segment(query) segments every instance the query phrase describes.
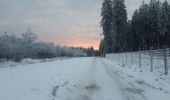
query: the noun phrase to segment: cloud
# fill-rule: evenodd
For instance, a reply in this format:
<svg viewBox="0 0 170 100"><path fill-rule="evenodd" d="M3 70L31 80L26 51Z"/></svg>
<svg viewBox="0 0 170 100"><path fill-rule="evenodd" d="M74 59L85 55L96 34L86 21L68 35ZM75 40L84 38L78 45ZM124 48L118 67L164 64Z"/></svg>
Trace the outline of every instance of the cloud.
<svg viewBox="0 0 170 100"><path fill-rule="evenodd" d="M66 39L75 40L80 39L85 40L83 39L88 39L100 38L99 34L103 32L102 31L99 24L101 17L100 19L101 8L103 0L0 0L0 34L2 34L5 30L6 32L15 34L20 35L20 33L25 31L25 30L28 26L32 26L32 30L36 33L37 33L41 40L47 40L52 42L58 40L68 40ZM140 5L142 1L143 0L125 0L129 19L130 19L135 9L137 9ZM88 43L91 44L93 43ZM99 43L99 39L98 40Z"/></svg>

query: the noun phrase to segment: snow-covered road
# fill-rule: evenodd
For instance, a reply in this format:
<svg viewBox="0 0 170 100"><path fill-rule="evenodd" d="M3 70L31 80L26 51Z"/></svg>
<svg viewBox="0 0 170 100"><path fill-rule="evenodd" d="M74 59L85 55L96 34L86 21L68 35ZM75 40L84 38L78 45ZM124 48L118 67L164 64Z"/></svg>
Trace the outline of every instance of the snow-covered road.
<svg viewBox="0 0 170 100"><path fill-rule="evenodd" d="M20 65L15 67L9 68L0 68L0 100L153 100L155 98L148 98L145 94L145 90L146 86L138 88L137 89L136 84L141 86L141 82L137 83L138 81L134 84L134 80L130 79L134 77L127 75L120 70L110 61L106 59L100 58L72 58L74 59L69 59L57 61L40 63L24 65ZM167 94L164 98L159 98L155 100L167 100ZM152 92L157 90L151 89L151 93Z"/></svg>

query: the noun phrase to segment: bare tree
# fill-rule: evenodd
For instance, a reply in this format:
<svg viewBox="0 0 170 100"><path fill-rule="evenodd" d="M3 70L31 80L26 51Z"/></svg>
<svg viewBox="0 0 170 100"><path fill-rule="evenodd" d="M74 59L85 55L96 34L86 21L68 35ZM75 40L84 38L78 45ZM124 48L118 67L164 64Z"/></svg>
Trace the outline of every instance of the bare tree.
<svg viewBox="0 0 170 100"><path fill-rule="evenodd" d="M22 34L22 38L25 44L26 56L27 57L31 57L31 53L30 55L31 51L30 51L33 44L36 40L37 39L37 35L34 33L32 31L31 27L28 27L26 30L26 32Z"/></svg>

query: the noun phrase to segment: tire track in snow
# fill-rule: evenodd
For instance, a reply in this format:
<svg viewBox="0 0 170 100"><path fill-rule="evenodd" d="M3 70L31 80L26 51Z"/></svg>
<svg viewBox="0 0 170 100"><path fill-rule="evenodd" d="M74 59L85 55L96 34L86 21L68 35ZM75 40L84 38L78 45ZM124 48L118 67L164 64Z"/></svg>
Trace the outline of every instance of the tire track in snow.
<svg viewBox="0 0 170 100"><path fill-rule="evenodd" d="M95 75L96 59L98 58L92 58L87 64L85 70L80 76L80 78L75 80L73 79L74 82L68 82L70 83L66 85L68 86L62 87L61 84L58 88L58 85L53 87L52 90L51 94L52 96L52 100L59 100L57 99L58 97L57 92L61 90L66 88L70 90L68 91L66 91L65 94L65 99L63 100L93 100L93 96L94 92L99 90L101 88L97 86L95 80ZM62 96L64 96L63 94Z"/></svg>
<svg viewBox="0 0 170 100"><path fill-rule="evenodd" d="M75 99L72 100L93 100L93 96L96 90L97 92L100 88L100 87L96 85L95 76L96 62L97 58L93 58L92 62L91 62L90 66L87 67L89 67L88 71L89 75L85 77L87 77L87 79L83 80L83 81L87 80L85 81L89 81L85 84L80 84L81 86L79 88L81 92L79 93Z"/></svg>
<svg viewBox="0 0 170 100"><path fill-rule="evenodd" d="M119 83L118 85L108 74L100 60L100 58L97 58L96 71L96 76L95 74L96 82L101 88L95 95L94 97L96 98L93 100L127 100L125 96L121 94L123 93L122 92L118 87Z"/></svg>

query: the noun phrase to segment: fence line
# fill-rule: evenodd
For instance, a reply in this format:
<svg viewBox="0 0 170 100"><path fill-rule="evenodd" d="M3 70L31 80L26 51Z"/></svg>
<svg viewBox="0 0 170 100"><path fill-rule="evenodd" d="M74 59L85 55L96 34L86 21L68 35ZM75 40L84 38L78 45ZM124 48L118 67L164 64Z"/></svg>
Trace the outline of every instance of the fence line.
<svg viewBox="0 0 170 100"><path fill-rule="evenodd" d="M170 48L168 48L166 49L151 50L143 51L134 52L120 53L110 54L106 54L106 58L116 61L121 62L123 64L130 65L134 65L134 64L139 66L139 68L142 68L142 66L150 66L150 71L153 72L154 68L164 68L164 71L165 75L168 75L168 67L170 67Z"/></svg>

